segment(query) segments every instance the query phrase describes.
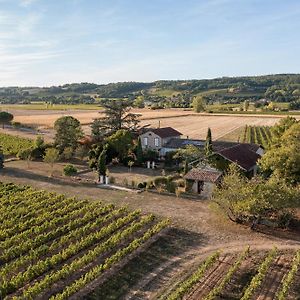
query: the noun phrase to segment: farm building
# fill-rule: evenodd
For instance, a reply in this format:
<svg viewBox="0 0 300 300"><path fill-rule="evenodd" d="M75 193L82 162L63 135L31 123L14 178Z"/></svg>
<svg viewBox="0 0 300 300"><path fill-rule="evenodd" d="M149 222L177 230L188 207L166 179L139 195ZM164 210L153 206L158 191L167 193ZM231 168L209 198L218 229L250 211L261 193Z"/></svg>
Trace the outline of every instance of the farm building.
<svg viewBox="0 0 300 300"><path fill-rule="evenodd" d="M158 151L158 152L160 156L164 156L164 152L163 150L166 144L173 138L175 138L180 139L180 138L182 134L178 131L174 129L171 127L166 127L162 128L150 129L144 133L139 136L141 140L142 148L145 149L149 149L153 150Z"/></svg>
<svg viewBox="0 0 300 300"><path fill-rule="evenodd" d="M203 168L205 169L198 168L194 168L188 172L184 177L190 185L190 187L191 191L198 194L202 193L206 195L210 195L212 191L214 185L219 183L221 181L222 173L222 172L216 170L211 168Z"/></svg>
<svg viewBox="0 0 300 300"><path fill-rule="evenodd" d="M239 167L243 171L250 176L256 175L257 171L257 162L262 156L264 152L263 148L259 145L253 144L239 144L226 148L225 148L215 152L214 154L216 158L217 162L227 165L231 163L236 163Z"/></svg>

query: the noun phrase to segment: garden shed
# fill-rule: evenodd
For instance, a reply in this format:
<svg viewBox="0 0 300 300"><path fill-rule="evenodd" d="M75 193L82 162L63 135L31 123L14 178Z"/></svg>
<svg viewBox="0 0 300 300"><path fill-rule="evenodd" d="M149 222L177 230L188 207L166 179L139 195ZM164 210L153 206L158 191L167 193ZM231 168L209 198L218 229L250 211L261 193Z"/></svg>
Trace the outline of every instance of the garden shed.
<svg viewBox="0 0 300 300"><path fill-rule="evenodd" d="M187 183L190 187L190 190L194 193L200 194L202 193L206 195L210 195L211 192L214 185L219 183L221 179L222 173L222 172L212 169L204 168L206 169L196 168L192 168L184 177L185 180L186 178Z"/></svg>

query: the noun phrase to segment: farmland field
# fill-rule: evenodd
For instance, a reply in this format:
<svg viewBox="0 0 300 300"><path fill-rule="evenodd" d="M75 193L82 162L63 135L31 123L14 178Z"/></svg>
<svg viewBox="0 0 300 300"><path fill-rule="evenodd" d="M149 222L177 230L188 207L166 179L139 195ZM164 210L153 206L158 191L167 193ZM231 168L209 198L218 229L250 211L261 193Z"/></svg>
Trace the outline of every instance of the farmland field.
<svg viewBox="0 0 300 300"><path fill-rule="evenodd" d="M142 215L139 210L129 211L125 207L117 208L110 204L102 205L98 202L91 203L87 200L78 200L53 193L35 190L29 187L23 187L12 184L0 184L0 210L1 214L0 239L0 292L1 298L28 299L67 299L77 293L84 295L84 291L87 285L106 276L107 271L111 272L122 260L134 255L136 251L151 241L168 224L166 220L159 221L152 215Z"/></svg>
<svg viewBox="0 0 300 300"><path fill-rule="evenodd" d="M145 109L135 109L131 111L140 115L141 125L146 125L156 127L160 125L162 127L171 126L180 131L185 136L197 139L202 139L206 137L207 130L208 126L212 129L213 139L219 139L239 128L243 128L245 125L258 126L273 126L282 116L278 115L274 116L270 115L242 115L220 114L197 114L190 110L176 109L153 110ZM47 110L11 110L15 117L14 120L25 124L30 124L42 129L46 129L50 132L46 133L52 138L51 129L56 119L63 116L71 115L78 119L82 123L85 134L90 134L90 129L89 124L96 118L101 116L101 111L95 110L69 110L65 111ZM298 116L296 118L300 119Z"/></svg>

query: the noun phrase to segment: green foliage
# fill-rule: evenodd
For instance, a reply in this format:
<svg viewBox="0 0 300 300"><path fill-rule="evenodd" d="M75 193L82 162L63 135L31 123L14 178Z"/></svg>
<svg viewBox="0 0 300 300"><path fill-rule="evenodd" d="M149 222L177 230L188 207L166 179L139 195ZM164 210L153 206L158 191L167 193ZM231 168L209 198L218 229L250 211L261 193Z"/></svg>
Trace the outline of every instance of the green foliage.
<svg viewBox="0 0 300 300"><path fill-rule="evenodd" d="M243 104L243 109L244 111L248 111L250 103L249 100L245 100Z"/></svg>
<svg viewBox="0 0 300 300"><path fill-rule="evenodd" d="M279 177L284 181L295 185L300 183L300 122L296 122L287 129L284 132L276 141L259 161L259 165L263 172L267 175L271 175Z"/></svg>
<svg viewBox="0 0 300 300"><path fill-rule="evenodd" d="M99 156L98 160L97 169L97 171L100 179L100 176L106 176L107 167L106 166L106 149L104 148Z"/></svg>
<svg viewBox="0 0 300 300"><path fill-rule="evenodd" d="M175 155L173 157L174 159L178 159L182 161L186 161L191 162L199 159L203 157L203 151L197 147L193 145L187 145L186 147L181 149L177 150Z"/></svg>
<svg viewBox="0 0 300 300"><path fill-rule="evenodd" d="M77 174L77 168L75 167L71 164L68 164L64 167L63 172L65 176L73 176Z"/></svg>
<svg viewBox="0 0 300 300"><path fill-rule="evenodd" d="M216 298L222 291L225 287L227 283L229 283L233 276L236 272L246 257L249 255L250 247L248 246L239 256L235 262L229 269L218 285L214 287L204 299L205 300L212 300Z"/></svg>
<svg viewBox="0 0 300 300"><path fill-rule="evenodd" d="M283 300L287 299L288 293L292 285L296 278L295 278L297 273L299 269L300 263L300 250L298 250L295 255L289 272L284 276L281 282L282 284L281 289L277 292L276 297L277 300Z"/></svg>
<svg viewBox="0 0 300 300"><path fill-rule="evenodd" d="M135 151L136 157L136 161L137 165L141 166L144 161L143 149L142 148L141 140L139 137L138 140Z"/></svg>
<svg viewBox="0 0 300 300"><path fill-rule="evenodd" d="M208 156L212 154L213 153L212 140L212 135L211 130L212 129L208 128L205 144L205 155Z"/></svg>
<svg viewBox="0 0 300 300"><path fill-rule="evenodd" d="M258 268L257 273L252 279L250 283L246 289L241 299L242 300L248 300L252 299L254 293L260 286L268 271L270 266L274 259L277 253L277 249L273 248L268 254L265 259Z"/></svg>
<svg viewBox="0 0 300 300"><path fill-rule="evenodd" d="M1 146L0 149L0 169L3 169L4 167L4 157L3 152Z"/></svg>
<svg viewBox="0 0 300 300"><path fill-rule="evenodd" d="M140 108L144 108L145 106L144 100L144 96L138 96L135 100L133 104L135 107Z"/></svg>
<svg viewBox="0 0 300 300"><path fill-rule="evenodd" d="M194 97L192 104L193 110L198 113L201 112L205 111L205 102L203 97L201 96L198 96Z"/></svg>
<svg viewBox="0 0 300 300"><path fill-rule="evenodd" d="M73 157L74 151L75 150L71 147L67 147L63 150L62 155L62 156L65 160L69 160Z"/></svg>
<svg viewBox="0 0 300 300"><path fill-rule="evenodd" d="M53 168L54 163L58 162L60 158L59 150L58 150L55 148L47 148L45 152L45 157L44 155L43 161L50 164L51 168Z"/></svg>
<svg viewBox="0 0 300 300"><path fill-rule="evenodd" d="M102 264L85 272L68 286L62 285L59 293L50 299L66 299L82 288L104 272L109 269L132 253L169 224L168 220L157 221L153 215L141 215L140 210L128 212L126 208L115 209L113 205L101 206L100 202L90 202L86 200L79 200L41 191L37 191L27 187L19 187L12 184L0 184L1 193L5 199L5 205L0 207L0 231L1 247L0 260L2 264L0 272L1 284L0 289L1 297L6 298L16 292L20 298L32 299L37 297L48 298L47 294L55 289L57 284L75 273L80 273L84 267L91 264L99 257L104 257ZM17 207L23 207L22 211Z"/></svg>
<svg viewBox="0 0 300 300"><path fill-rule="evenodd" d="M279 178L273 177L272 179L266 180L260 177L255 177L250 180L241 174L239 168L235 165L231 165L220 186L215 189L213 195L214 201L217 202L231 220L236 221L243 221L255 217L270 218L271 216L275 222L275 220L279 221L280 217L283 212L292 212L296 207L300 207L298 196L299 190L295 187L289 186Z"/></svg>
<svg viewBox="0 0 300 300"><path fill-rule="evenodd" d="M4 127L4 125L9 124L10 124L14 117L12 114L4 111L1 111L0 114L0 124L2 124L3 129Z"/></svg>
<svg viewBox="0 0 300 300"><path fill-rule="evenodd" d="M17 136L13 136L8 134L0 133L0 145L5 155L15 155L21 150L22 150L33 147L34 145L33 141L29 139L23 138Z"/></svg>
<svg viewBox="0 0 300 300"><path fill-rule="evenodd" d="M44 139L43 137L39 135L39 137L38 135L35 141L35 148L43 149L42 148L44 147L45 143L44 144Z"/></svg>
<svg viewBox="0 0 300 300"><path fill-rule="evenodd" d="M20 150L17 155L18 158L22 160L31 160L32 158L32 154L33 148L28 148L26 149Z"/></svg>
<svg viewBox="0 0 300 300"><path fill-rule="evenodd" d="M66 116L60 118L56 120L54 124L54 128L56 131L54 143L56 147L61 151L59 152L63 152L65 148L70 147L74 150L77 147L79 138L82 138L83 134L80 123L77 119L71 116Z"/></svg>
<svg viewBox="0 0 300 300"><path fill-rule="evenodd" d="M131 132L137 130L138 122L139 124L138 116L129 112L133 104L132 100L124 99L120 99L110 100L106 99L102 100L101 104L104 109L105 116L101 118L95 119L91 126L92 128L92 135L96 140L101 138L105 136L108 136L113 134L119 130L126 130Z"/></svg>
<svg viewBox="0 0 300 300"><path fill-rule="evenodd" d="M124 162L127 158L129 153L129 150L131 150L133 146L133 139L132 135L128 130L120 129L106 139L106 141L110 148L112 148L115 153L116 153L119 160Z"/></svg>

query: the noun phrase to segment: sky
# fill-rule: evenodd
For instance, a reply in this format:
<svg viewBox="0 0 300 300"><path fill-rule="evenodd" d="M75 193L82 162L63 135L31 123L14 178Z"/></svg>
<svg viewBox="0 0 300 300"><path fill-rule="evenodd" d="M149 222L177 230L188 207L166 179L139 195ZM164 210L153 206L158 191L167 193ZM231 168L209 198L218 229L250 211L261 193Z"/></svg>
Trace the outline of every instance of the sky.
<svg viewBox="0 0 300 300"><path fill-rule="evenodd" d="M48 86L76 82L106 83L124 81L152 81L164 79L198 79L228 76L257 75L281 73L300 73L300 38L300 0L294 0L70 0L0 0L0 86Z"/></svg>

